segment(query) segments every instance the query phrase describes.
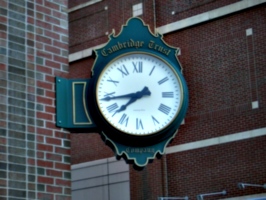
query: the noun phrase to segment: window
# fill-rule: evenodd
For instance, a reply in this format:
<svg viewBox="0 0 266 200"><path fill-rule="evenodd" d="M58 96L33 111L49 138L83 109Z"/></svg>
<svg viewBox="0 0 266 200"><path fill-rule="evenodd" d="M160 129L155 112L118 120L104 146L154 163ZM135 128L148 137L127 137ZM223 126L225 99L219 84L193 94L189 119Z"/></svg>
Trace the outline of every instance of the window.
<svg viewBox="0 0 266 200"><path fill-rule="evenodd" d="M132 7L133 13L133 17L138 16L143 14L143 4L141 3L140 3L133 5L133 9Z"/></svg>

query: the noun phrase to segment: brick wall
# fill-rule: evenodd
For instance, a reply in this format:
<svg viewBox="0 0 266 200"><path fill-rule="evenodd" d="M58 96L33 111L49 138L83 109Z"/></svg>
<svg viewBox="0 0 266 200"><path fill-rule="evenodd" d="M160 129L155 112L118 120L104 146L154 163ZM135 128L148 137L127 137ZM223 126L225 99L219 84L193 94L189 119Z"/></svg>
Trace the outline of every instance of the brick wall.
<svg viewBox="0 0 266 200"><path fill-rule="evenodd" d="M156 199L160 196L166 196L165 185L166 178L164 172L163 174L164 168L164 159L160 160L154 160L152 164L147 165L147 167L141 171L137 171L132 168L131 167L130 174L130 189L131 199L148 199Z"/></svg>
<svg viewBox="0 0 266 200"><path fill-rule="evenodd" d="M176 21L186 18L194 16L201 13L205 12L231 4L240 1L238 0L180 0L178 1L167 0L163 1L156 1L156 18L157 22L156 23L158 27Z"/></svg>
<svg viewBox="0 0 266 200"><path fill-rule="evenodd" d="M108 42L108 36L113 30L117 34L120 32L121 28L132 15L132 6L140 2L136 0L132 1L122 1L110 0L108 1L102 1L91 6L84 7L83 9L74 11L69 14L69 31L70 39L69 43L70 49L70 53L72 53L91 47ZM146 19L145 22L151 24L151 28L153 31L153 6L152 1L145 1L144 5L148 12L145 12Z"/></svg>
<svg viewBox="0 0 266 200"><path fill-rule="evenodd" d="M71 163L73 164L77 164L89 161L91 161L106 158L113 157L114 155L113 151L107 146L105 144L98 133L85 133L81 134L71 134Z"/></svg>
<svg viewBox="0 0 266 200"><path fill-rule="evenodd" d="M170 33L164 35L164 41L173 46L180 47L181 51L179 59L183 67L183 72L189 88L189 108L185 120L185 124L180 127L177 136L169 146L173 146L261 128L265 128L266 105L265 34L266 29L265 18L265 3L248 9L213 20ZM236 184L240 182L247 182L261 184L265 183L266 178L265 174L265 136L177 153L165 155L164 159L156 160L142 171L138 172L131 169L130 174L131 199L155 199L159 196L187 196L191 199L196 199L197 194L221 191L225 188L228 193L226 197L231 197L266 192L260 188L249 188L243 191L239 190ZM131 6L142 1L103 1L80 10L70 13L70 27L77 28L80 23L84 23L82 16L89 21L97 16L108 18L108 25L93 23L89 25L97 27L103 32L84 32L77 43L74 32L70 33L71 41L70 52L74 53L107 42L108 38L104 33L113 29L118 33L121 27L132 14ZM144 14L140 17L153 29L155 15L157 27L177 21L240 1L220 0L193 1L172 1L156 1L156 9L154 13L152 1L143 1ZM97 134L79 135L72 134L71 139L73 143L72 156L73 163L85 162L112 156L111 150L107 150ZM70 64L70 72L69 77L90 77L88 71L92 65L94 58L90 57ZM108 9L96 13L107 5ZM81 155L77 153L81 149L85 153ZM83 146L81 141L87 141ZM175 16L170 13L176 11Z"/></svg>
<svg viewBox="0 0 266 200"><path fill-rule="evenodd" d="M209 147L200 149L172 154L167 155L168 185L168 191L170 196L188 196L194 200L197 194L201 194L215 192L219 192L223 190L227 190L227 194L225 197L221 196L216 196L205 198L209 200L215 200L220 198L224 198L247 195L256 194L265 192L265 189L261 188L248 187L244 190L240 190L237 186L237 183L244 182L251 183L264 184L266 171L265 166L266 162L264 158L265 156L265 147L266 137L264 136L258 138Z"/></svg>
<svg viewBox="0 0 266 200"><path fill-rule="evenodd" d="M261 44L264 39L264 33L266 26L262 24L261 16L265 16L263 7L257 7L244 12L232 15L226 17L215 21L186 29L174 34L169 34L165 39L168 43L181 47L181 52L180 61L184 67L184 74L188 84L190 95L188 112L186 118L186 126L181 128L182 134L171 145L194 141L258 128L265 127L265 73L265 56L263 56L265 49ZM259 101L259 109L252 109L252 101ZM246 35L246 32L251 27L253 31L253 35Z"/></svg>
<svg viewBox="0 0 266 200"><path fill-rule="evenodd" d="M66 12L67 6L67 0L56 0L52 1L46 0L27 1L21 0L1 0L0 5L0 124L0 199L43 199L56 200L71 199L70 180L70 140L69 133L55 127L55 98L54 77L57 75L63 75L67 73L68 67L68 16Z"/></svg>

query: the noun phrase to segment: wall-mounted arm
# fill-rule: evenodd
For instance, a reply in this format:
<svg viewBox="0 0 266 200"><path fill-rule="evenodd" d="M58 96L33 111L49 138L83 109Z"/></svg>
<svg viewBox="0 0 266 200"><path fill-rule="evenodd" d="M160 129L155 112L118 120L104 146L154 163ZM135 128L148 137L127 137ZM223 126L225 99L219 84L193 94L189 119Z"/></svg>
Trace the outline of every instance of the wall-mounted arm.
<svg viewBox="0 0 266 200"><path fill-rule="evenodd" d="M266 183L262 185L258 184L254 184L244 183L238 183L237 185L239 189L245 189L245 187L261 187L265 189L266 189Z"/></svg>
<svg viewBox="0 0 266 200"><path fill-rule="evenodd" d="M204 200L204 196L208 196L221 195L225 195L228 193L224 190L221 192L209 193L197 195L197 200Z"/></svg>

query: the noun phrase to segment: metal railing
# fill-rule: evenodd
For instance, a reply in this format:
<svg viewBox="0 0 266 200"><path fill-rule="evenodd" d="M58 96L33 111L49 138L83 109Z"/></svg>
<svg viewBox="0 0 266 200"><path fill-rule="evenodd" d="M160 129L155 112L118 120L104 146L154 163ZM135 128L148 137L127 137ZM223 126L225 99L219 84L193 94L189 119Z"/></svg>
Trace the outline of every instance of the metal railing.
<svg viewBox="0 0 266 200"><path fill-rule="evenodd" d="M158 200L186 200L190 199L186 196L184 197L158 197Z"/></svg>

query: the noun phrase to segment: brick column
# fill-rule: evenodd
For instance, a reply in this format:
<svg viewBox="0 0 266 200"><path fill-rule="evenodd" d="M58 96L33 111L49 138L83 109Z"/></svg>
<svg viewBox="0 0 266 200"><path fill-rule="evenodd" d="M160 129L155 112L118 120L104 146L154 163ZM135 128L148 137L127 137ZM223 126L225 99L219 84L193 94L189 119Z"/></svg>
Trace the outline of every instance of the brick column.
<svg viewBox="0 0 266 200"><path fill-rule="evenodd" d="M68 29L67 0L2 0L0 3L0 200L11 199L34 199L65 200L71 199L70 162L70 138L69 133L55 127L55 92L54 77L57 75L64 75L68 69Z"/></svg>

